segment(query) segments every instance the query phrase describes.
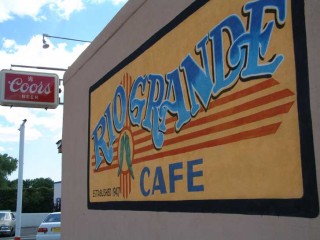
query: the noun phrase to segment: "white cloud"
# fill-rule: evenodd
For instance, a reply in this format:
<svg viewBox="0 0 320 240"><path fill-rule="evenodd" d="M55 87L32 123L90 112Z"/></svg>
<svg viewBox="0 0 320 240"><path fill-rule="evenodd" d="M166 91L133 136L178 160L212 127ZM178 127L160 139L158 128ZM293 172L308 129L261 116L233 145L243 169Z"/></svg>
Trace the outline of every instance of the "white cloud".
<svg viewBox="0 0 320 240"><path fill-rule="evenodd" d="M126 1L128 0L108 0L113 3L111 4L118 5L124 3L128 2Z"/></svg>
<svg viewBox="0 0 320 240"><path fill-rule="evenodd" d="M53 0L55 1L50 1L49 8L54 11L61 17L65 19L69 19L69 17L72 13L76 11L80 11L85 8L83 3L82 0Z"/></svg>
<svg viewBox="0 0 320 240"><path fill-rule="evenodd" d="M8 49L14 47L16 44L15 40L8 39L4 39L3 47L6 49Z"/></svg>
<svg viewBox="0 0 320 240"><path fill-rule="evenodd" d="M47 49L42 49L42 35L36 35L30 39L29 43L25 45L19 45L13 40L7 39L3 39L2 42L3 44L0 43L0 60L0 69L11 69L11 64L16 65L39 66L43 67L68 68L88 45L89 44L78 44L72 49L67 51L67 47L66 43L62 43L57 45L52 44L49 39L45 39L51 46ZM23 69L30 71L42 71L44 70L32 69ZM59 71L61 72L57 72L60 78L62 78L63 72Z"/></svg>
<svg viewBox="0 0 320 240"><path fill-rule="evenodd" d="M106 2L109 2L114 5L118 5L124 3L125 3L129 0L88 0L88 2L90 2L92 4L102 4Z"/></svg>
<svg viewBox="0 0 320 240"><path fill-rule="evenodd" d="M1 134L0 142L15 142L19 141L19 129L21 125L23 119L27 119L25 126L26 132L25 137L26 141L32 141L37 140L42 137L50 136L54 137L53 141L56 141L57 135L61 135L62 127L62 107L54 110L49 110L52 112L47 112L43 109L34 109L14 107L13 108L7 107L0 107L0 116L4 118L6 124L0 124L0 136Z"/></svg>
<svg viewBox="0 0 320 240"><path fill-rule="evenodd" d="M59 107L55 109L51 109L47 110L43 109L36 109L17 107L0 107L1 112L0 115L6 120L7 124L11 126L7 129L12 130L12 128L17 129L21 126L22 120L27 119L27 123L28 127L32 130L37 128L42 127L52 132L62 129L62 124L63 108ZM41 136L37 133L32 136L31 138L37 137ZM2 129L6 129L5 127L2 126L0 131L2 132Z"/></svg>
<svg viewBox="0 0 320 240"><path fill-rule="evenodd" d="M22 0L0 0L0 23L11 19L15 16L23 17L26 16L32 17L35 20L42 20L46 19L42 11L44 7L48 7L52 10L56 12L56 14L62 18L68 19L71 14L76 11L79 11L85 8L82 0L34 0L30 1Z"/></svg>
<svg viewBox="0 0 320 240"><path fill-rule="evenodd" d="M36 21L46 20L45 12L44 10L46 7L57 14L60 18L65 19L69 19L70 15L75 12L85 9L85 2L88 4L102 4L107 1L114 5L118 5L127 2L127 0L34 0L30 1L24 0L0 0L0 23L13 19L16 16L23 17L27 16L32 18Z"/></svg>

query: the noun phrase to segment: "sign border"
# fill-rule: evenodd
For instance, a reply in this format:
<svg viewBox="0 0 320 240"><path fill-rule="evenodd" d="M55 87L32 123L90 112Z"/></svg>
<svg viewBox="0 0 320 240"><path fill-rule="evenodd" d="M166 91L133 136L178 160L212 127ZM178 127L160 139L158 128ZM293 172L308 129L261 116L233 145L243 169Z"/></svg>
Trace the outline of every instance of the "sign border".
<svg viewBox="0 0 320 240"><path fill-rule="evenodd" d="M167 201L132 201L110 202L90 202L89 181L90 168L88 159L90 159L90 141L88 142L87 165L87 205L88 209L101 210L120 210L174 212L194 212L217 213L235 214L258 215L288 216L295 217L316 218L319 214L319 206L315 160L312 126L310 102L306 34L304 9L304 0L292 0L291 8L292 14L292 19L294 50L296 67L298 115L299 122L302 172L303 186L304 194L302 198L296 199L253 199L199 200ZM88 139L90 139L91 93L109 79L120 70L134 60L160 39L208 2L208 0L194 2L170 22L156 33L137 49L98 81L90 87L89 92Z"/></svg>

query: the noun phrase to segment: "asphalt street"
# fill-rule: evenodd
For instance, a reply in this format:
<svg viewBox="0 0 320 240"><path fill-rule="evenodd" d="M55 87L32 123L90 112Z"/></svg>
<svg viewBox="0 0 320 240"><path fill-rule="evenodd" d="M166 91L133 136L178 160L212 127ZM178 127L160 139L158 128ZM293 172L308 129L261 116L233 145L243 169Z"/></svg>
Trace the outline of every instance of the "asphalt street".
<svg viewBox="0 0 320 240"><path fill-rule="evenodd" d="M35 238L37 231L38 227L23 227L25 228L21 228L21 240L34 240L37 238ZM0 237L1 240L12 240L15 238L13 237Z"/></svg>

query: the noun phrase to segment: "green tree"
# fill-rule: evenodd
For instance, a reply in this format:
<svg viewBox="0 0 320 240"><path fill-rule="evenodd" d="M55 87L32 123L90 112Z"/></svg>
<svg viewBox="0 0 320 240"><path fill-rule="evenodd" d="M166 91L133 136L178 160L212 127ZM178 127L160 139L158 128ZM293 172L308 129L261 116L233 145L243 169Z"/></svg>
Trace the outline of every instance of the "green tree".
<svg viewBox="0 0 320 240"><path fill-rule="evenodd" d="M41 187L48 188L54 188L54 181L50 178L38 178L34 179L29 179L23 180L23 187L24 189L35 188L43 188ZM8 188L12 189L16 189L17 187L17 178L16 180L8 181Z"/></svg>
<svg viewBox="0 0 320 240"><path fill-rule="evenodd" d="M53 189L45 188L29 188L23 190L23 194L22 211L24 213L30 213L51 212L53 209ZM7 209L12 211L16 211L16 207L17 191L16 189L0 189L0 209Z"/></svg>
<svg viewBox="0 0 320 240"><path fill-rule="evenodd" d="M28 213L44 212L48 212L52 211L53 207L53 189L45 188L46 187L43 187L39 188L32 188L26 189L24 190L23 207L23 212Z"/></svg>
<svg viewBox="0 0 320 240"><path fill-rule="evenodd" d="M12 157L8 156L8 154L0 154L0 188L8 188L8 177L11 173L17 169L17 166L18 160Z"/></svg>
<svg viewBox="0 0 320 240"><path fill-rule="evenodd" d="M37 179L29 180L31 181L27 184L30 184L28 188L53 188L54 186L54 181L50 178L35 178Z"/></svg>

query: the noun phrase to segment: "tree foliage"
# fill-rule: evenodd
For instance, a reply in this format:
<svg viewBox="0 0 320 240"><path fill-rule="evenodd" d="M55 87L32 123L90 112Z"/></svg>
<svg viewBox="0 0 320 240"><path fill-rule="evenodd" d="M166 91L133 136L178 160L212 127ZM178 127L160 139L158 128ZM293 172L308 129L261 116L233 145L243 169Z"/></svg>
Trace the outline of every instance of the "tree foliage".
<svg viewBox="0 0 320 240"><path fill-rule="evenodd" d="M37 178L35 179L28 179L23 181L23 191L22 208L22 212L26 213L30 213L51 212L53 209L53 193L54 181L49 178ZM18 160L9 156L6 154L0 154L0 209L4 209L14 211L16 210L17 192L17 180L9 181L8 177L11 173L17 169Z"/></svg>
<svg viewBox="0 0 320 240"><path fill-rule="evenodd" d="M37 178L35 179L29 179L23 180L23 187L24 189L35 188L42 188L40 187L49 188L53 188L54 186L54 181L50 178ZM8 182L8 187L11 188L17 188L17 180L12 180L14 181Z"/></svg>
<svg viewBox="0 0 320 240"><path fill-rule="evenodd" d="M8 188L8 177L11 173L17 169L17 166L18 160L12 157L8 156L8 154L0 154L0 188Z"/></svg>
<svg viewBox="0 0 320 240"><path fill-rule="evenodd" d="M45 188L31 188L25 189L23 190L22 213L32 213L51 212L53 209L53 189ZM17 189L0 189L0 209L4 209L14 211L16 211L16 207Z"/></svg>

